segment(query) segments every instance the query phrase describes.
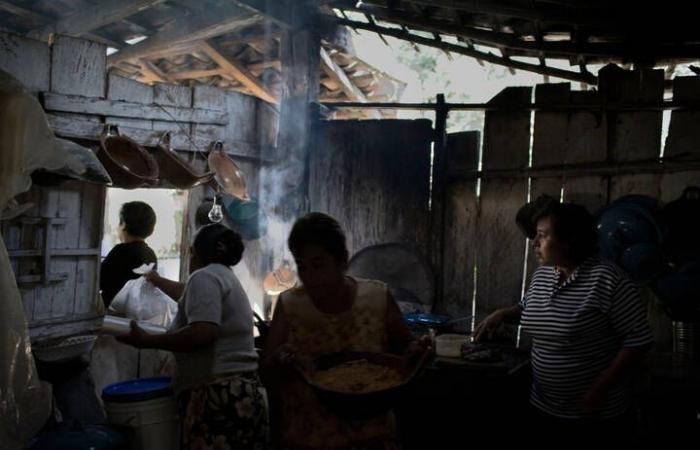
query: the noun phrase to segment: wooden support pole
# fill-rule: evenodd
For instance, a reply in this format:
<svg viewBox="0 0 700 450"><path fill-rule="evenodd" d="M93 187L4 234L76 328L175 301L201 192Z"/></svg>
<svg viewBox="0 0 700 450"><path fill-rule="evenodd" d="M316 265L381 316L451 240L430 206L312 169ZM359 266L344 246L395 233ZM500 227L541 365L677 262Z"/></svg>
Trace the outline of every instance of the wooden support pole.
<svg viewBox="0 0 700 450"><path fill-rule="evenodd" d="M279 216L289 222L308 209L308 160L314 141L312 134L315 129L314 122L318 117L317 102L320 82L319 78L320 52L321 46L317 23L318 18L316 10L299 5L291 8L290 14L305 14L304 27L300 29L286 30L280 42L280 58L282 66L283 94L280 106L280 116L277 148L282 152L277 159L280 163L276 178L268 181L277 185L276 189L281 193L280 198L275 199L278 203L275 207Z"/></svg>
<svg viewBox="0 0 700 450"><path fill-rule="evenodd" d="M433 243L429 250L429 257L435 270L435 299L442 299L443 286L441 280L442 258L445 245L444 238L445 204L445 198L447 182L447 136L446 125L448 113L446 106L444 94L438 94L436 100L432 174L431 199L431 230L429 234Z"/></svg>

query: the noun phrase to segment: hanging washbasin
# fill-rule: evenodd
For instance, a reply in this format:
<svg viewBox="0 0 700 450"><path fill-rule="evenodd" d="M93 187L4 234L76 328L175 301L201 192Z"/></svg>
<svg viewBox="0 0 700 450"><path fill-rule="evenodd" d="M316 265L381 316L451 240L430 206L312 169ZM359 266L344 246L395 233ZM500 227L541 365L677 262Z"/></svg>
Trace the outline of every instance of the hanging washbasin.
<svg viewBox="0 0 700 450"><path fill-rule="evenodd" d="M166 131L155 148L155 159L158 165L159 175L160 179L165 182L178 189L189 189L200 184L210 181L214 176L213 172L208 172L200 173L193 167L179 156L171 147L171 133Z"/></svg>
<svg viewBox="0 0 700 450"><path fill-rule="evenodd" d="M159 170L155 160L143 147L128 137L120 135L117 126L106 125L105 130L100 138L100 148L97 155L100 161L112 178L113 186L128 189L155 184L158 180Z"/></svg>

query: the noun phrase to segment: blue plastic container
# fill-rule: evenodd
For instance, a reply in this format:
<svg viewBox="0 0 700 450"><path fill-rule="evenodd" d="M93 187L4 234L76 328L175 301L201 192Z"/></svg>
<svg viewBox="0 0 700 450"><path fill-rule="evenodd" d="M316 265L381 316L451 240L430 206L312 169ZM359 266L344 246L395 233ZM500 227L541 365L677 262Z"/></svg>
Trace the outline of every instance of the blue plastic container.
<svg viewBox="0 0 700 450"><path fill-rule="evenodd" d="M102 392L102 397L104 401L119 403L127 403L144 401L173 395L170 377L155 377L153 378L147 378L131 380L112 384L105 387Z"/></svg>
<svg viewBox="0 0 700 450"><path fill-rule="evenodd" d="M244 201L231 196L224 198L225 211L231 222L232 227L240 234L243 239L250 240L257 239L265 234L267 226L267 218L258 201L254 199Z"/></svg>

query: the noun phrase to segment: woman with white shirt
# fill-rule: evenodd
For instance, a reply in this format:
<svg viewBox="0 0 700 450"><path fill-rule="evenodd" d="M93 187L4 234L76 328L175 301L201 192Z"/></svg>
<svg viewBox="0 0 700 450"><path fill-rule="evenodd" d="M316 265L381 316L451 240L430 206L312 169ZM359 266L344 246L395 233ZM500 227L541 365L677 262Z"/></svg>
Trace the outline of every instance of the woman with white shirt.
<svg viewBox="0 0 700 450"><path fill-rule="evenodd" d="M158 348L175 352L177 367L174 383L180 406L184 449L232 448L257 450L267 448L268 425L266 405L261 384L257 375L258 359L254 346L252 311L246 294L230 267L240 262L244 248L241 236L221 224L211 224L201 228L196 235L193 246L194 262L198 268L189 276L180 300L178 313L168 333L160 335L148 334L132 322L132 332L119 340L140 348ZM181 284L150 276L152 281L170 295L182 290Z"/></svg>

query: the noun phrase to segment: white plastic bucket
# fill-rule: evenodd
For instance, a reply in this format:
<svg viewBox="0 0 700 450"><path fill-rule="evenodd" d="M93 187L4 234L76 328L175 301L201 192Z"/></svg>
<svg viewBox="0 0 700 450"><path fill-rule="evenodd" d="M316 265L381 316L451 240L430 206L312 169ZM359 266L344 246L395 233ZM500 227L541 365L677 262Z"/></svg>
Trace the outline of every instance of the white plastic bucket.
<svg viewBox="0 0 700 450"><path fill-rule="evenodd" d="M131 450L178 450L180 446L180 427L176 401L174 396L138 402L122 403L104 402L105 408L110 424L126 425L132 428L134 432Z"/></svg>
<svg viewBox="0 0 700 450"><path fill-rule="evenodd" d="M139 379L113 384L104 388L102 396L108 419L111 424L125 425L131 427L134 432L131 450L178 450L180 446L180 424L176 400L170 387L170 379L165 377Z"/></svg>

